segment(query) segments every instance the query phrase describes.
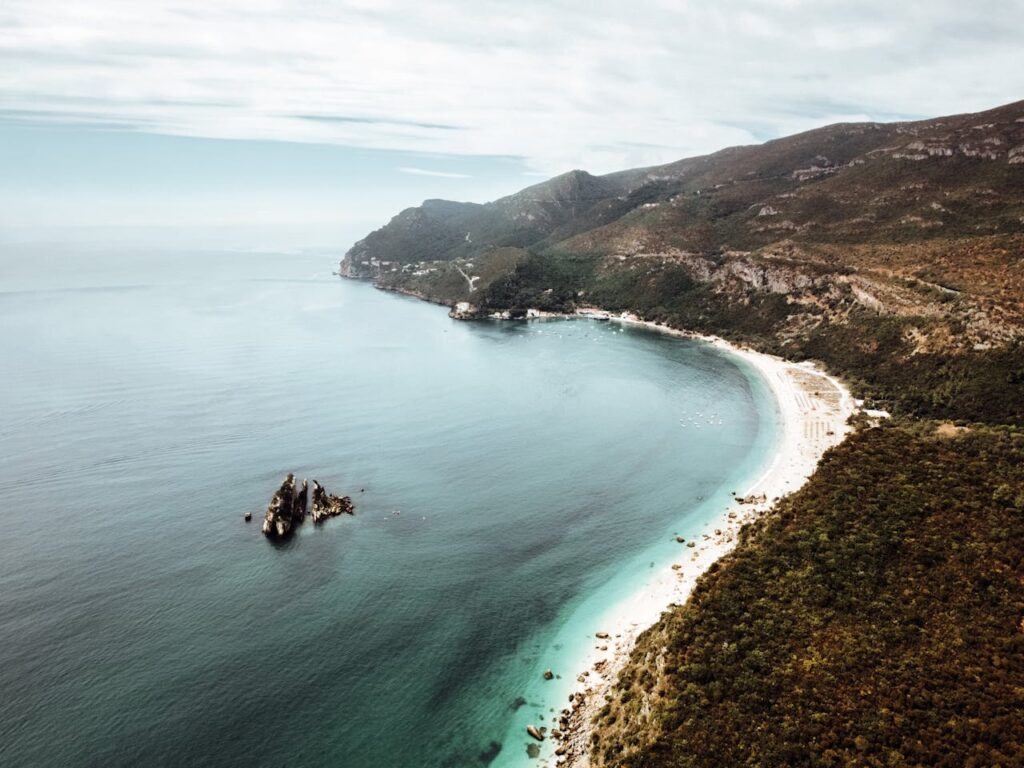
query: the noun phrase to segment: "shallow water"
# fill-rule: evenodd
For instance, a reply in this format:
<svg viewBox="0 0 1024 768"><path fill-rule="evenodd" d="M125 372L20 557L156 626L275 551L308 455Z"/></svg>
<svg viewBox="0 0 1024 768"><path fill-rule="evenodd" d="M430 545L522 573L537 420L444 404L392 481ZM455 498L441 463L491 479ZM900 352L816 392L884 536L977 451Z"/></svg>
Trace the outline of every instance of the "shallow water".
<svg viewBox="0 0 1024 768"><path fill-rule="evenodd" d="M333 254L170 253L35 246L0 255L0 357L5 363L0 399L0 492L4 501L0 556L0 764L83 766L516 766L531 765L523 723L547 719L559 707L601 613L679 551L671 536L696 532L764 462L774 440L776 412L769 391L757 375L713 348L601 322L465 323L450 320L443 309L332 277ZM356 516L304 528L288 545L272 546L258 532L263 507L288 470L355 497ZM548 666L565 675L548 683L540 678Z"/></svg>

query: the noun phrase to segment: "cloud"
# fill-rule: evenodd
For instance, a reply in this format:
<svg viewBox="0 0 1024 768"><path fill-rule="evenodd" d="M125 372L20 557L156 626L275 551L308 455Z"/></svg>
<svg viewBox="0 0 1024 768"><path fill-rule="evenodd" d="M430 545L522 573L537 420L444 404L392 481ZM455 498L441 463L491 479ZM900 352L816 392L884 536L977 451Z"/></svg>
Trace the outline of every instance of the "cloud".
<svg viewBox="0 0 1024 768"><path fill-rule="evenodd" d="M403 166L396 169L400 172L406 174L444 178L457 179L467 179L472 177L467 174L451 172L446 172L430 170L414 167Z"/></svg>
<svg viewBox="0 0 1024 768"><path fill-rule="evenodd" d="M452 155L509 155L523 157L534 172L553 173L580 166L598 172L671 160L737 143L749 143L838 120L919 117L980 109L1021 98L1024 88L1019 42L1024 36L1024 0L908 0L900 4L885 0L727 0L547 1L375 0L176 0L172 3L140 0L6 0L0 13L0 103L10 120L32 113L37 120L83 122L176 135L313 142Z"/></svg>
<svg viewBox="0 0 1024 768"><path fill-rule="evenodd" d="M353 123L360 124L409 126L419 128L446 130L458 130L458 126L441 124L378 118L335 115L294 115L294 117L305 120L328 123Z"/></svg>

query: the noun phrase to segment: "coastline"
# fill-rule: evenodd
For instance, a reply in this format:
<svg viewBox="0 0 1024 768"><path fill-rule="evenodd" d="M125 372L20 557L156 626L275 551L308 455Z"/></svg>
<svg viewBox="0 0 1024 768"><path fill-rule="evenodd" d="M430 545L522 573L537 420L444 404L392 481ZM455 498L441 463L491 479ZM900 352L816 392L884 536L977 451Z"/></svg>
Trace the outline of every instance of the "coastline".
<svg viewBox="0 0 1024 768"><path fill-rule="evenodd" d="M679 338L702 341L737 357L754 369L771 391L778 409L779 435L770 458L755 481L738 489L734 499L706 524L692 540L679 542L679 553L632 594L609 607L588 649L581 656L567 708L558 711L538 734L543 736L540 765L558 768L589 768L593 722L630 656L639 636L674 606L685 604L700 577L737 545L739 530L772 508L779 499L800 489L815 471L824 451L841 443L852 430L847 421L860 407L842 382L809 362L797 363L741 346L716 336L681 330L643 319L631 312L615 313L587 306L568 313L530 309L520 315L500 311L484 317L468 302L458 302L448 312L453 319L545 320L583 318L643 328ZM422 299L416 292L385 289Z"/></svg>
<svg viewBox="0 0 1024 768"><path fill-rule="evenodd" d="M614 322L650 329L678 337L701 340L740 358L757 371L773 393L779 412L780 434L769 464L754 482L737 494L736 500L705 526L698 540L680 544L680 554L633 595L610 608L580 667L570 698L569 708L556 715L550 735L556 747L547 764L570 768L588 768L593 720L629 657L639 635L658 621L663 612L686 602L698 579L717 561L736 547L738 530L772 507L778 499L799 489L813 473L824 451L840 443L851 430L846 420L856 411L856 402L842 383L809 363L795 363L736 345L719 338L681 331L641 319L630 313L614 314L595 309L578 309L574 316ZM530 317L560 316L537 313Z"/></svg>

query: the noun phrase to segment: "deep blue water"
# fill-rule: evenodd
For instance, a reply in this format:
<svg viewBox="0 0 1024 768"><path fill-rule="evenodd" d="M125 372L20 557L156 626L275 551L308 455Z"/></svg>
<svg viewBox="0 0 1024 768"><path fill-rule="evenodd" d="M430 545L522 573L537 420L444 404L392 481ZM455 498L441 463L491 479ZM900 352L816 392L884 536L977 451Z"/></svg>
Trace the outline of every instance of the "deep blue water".
<svg viewBox="0 0 1024 768"><path fill-rule="evenodd" d="M334 255L119 251L65 247L8 249L0 257L0 499L0 766L340 766L344 768L530 765L522 724L561 704L601 607L641 584L653 564L672 556L671 534L698 530L765 460L774 440L775 409L758 376L709 346L599 322L465 323L450 320L443 309L331 276ZM304 527L286 546L272 546L258 532L264 506L287 470L355 497L357 516ZM548 684L539 677L548 666L566 675Z"/></svg>

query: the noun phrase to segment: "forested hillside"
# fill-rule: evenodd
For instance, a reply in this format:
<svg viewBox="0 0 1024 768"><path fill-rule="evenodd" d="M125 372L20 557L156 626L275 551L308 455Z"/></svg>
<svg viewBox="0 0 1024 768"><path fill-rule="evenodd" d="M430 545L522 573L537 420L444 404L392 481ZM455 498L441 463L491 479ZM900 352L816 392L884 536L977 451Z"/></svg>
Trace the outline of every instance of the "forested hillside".
<svg viewBox="0 0 1024 768"><path fill-rule="evenodd" d="M378 285L451 305L465 301L477 315L525 313L528 308L567 312L581 306L630 311L675 327L717 334L795 359L815 358L849 379L859 394L897 411L923 416L1014 423L1024 420L1024 356L1018 343L1024 336L1024 101L985 112L911 123L835 125L752 147L740 147L663 166L596 177L577 170L486 205L431 201L402 213L350 249L340 267L343 275L373 279Z"/></svg>
<svg viewBox="0 0 1024 768"><path fill-rule="evenodd" d="M638 768L755 766L1016 766L1024 764L1024 565L1024 432L976 427L962 432L921 422L913 427L885 427L861 431L827 455L810 483L745 532L737 551L706 575L687 605L669 614L643 637L598 722L593 757L598 765Z"/></svg>

